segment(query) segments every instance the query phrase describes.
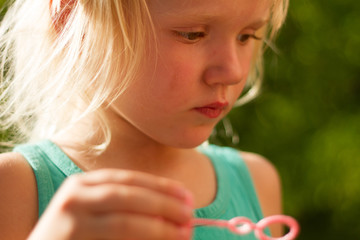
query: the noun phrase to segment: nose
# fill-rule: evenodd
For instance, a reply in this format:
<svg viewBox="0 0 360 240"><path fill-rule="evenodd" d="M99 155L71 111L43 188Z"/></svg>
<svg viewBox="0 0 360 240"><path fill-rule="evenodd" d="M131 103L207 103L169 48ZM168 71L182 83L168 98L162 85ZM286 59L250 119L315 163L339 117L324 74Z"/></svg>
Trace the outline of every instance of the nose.
<svg viewBox="0 0 360 240"><path fill-rule="evenodd" d="M240 46L235 43L227 43L213 48L210 53L208 59L208 65L204 73L204 81L209 85L215 85L219 84L224 85L233 85L237 84L246 78L251 61L251 57L247 51Z"/></svg>

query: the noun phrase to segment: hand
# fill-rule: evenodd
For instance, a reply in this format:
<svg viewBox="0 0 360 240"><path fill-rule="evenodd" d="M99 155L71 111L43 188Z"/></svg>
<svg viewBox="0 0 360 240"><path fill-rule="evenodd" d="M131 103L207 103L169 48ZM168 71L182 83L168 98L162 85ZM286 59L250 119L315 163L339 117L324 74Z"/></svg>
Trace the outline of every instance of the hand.
<svg viewBox="0 0 360 240"><path fill-rule="evenodd" d="M59 189L30 236L28 240L57 239L101 239L144 240L160 239L173 240L189 240L191 235L192 202L190 194L178 182L139 172L120 170L99 170L69 177Z"/></svg>

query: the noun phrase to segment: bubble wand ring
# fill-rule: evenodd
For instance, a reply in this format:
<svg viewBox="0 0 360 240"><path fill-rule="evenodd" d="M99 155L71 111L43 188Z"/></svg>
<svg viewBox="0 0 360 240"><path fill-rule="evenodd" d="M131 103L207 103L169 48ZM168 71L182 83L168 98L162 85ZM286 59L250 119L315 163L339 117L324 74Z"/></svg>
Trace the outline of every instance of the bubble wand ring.
<svg viewBox="0 0 360 240"><path fill-rule="evenodd" d="M295 239L299 232L299 225L295 219L291 217L282 215L275 215L263 219L259 221L256 225L258 227L253 231L255 232L255 236L262 240L288 240ZM263 230L270 225L276 223L280 223L285 225L289 227L289 229L290 229L288 233L282 237L276 238L272 238L266 235Z"/></svg>
<svg viewBox="0 0 360 240"><path fill-rule="evenodd" d="M205 226L213 226L227 228L232 232L239 235L243 235L248 234L253 231L254 231L256 237L261 240L291 240L295 239L299 232L299 226L297 222L294 218L288 216L280 215L274 215L265 218L261 220L255 224L249 219L245 217L236 217L228 221L224 220L204 219L197 218L192 220L192 226L198 226L202 225ZM264 233L264 229L270 225L275 223L280 223L285 225L289 227L289 232L283 236L278 238L273 238L268 236Z"/></svg>

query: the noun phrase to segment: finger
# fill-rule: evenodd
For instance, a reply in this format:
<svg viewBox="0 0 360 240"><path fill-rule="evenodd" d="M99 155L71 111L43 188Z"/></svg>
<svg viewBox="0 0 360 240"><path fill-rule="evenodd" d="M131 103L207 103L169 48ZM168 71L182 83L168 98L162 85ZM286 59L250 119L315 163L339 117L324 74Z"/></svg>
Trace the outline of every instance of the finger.
<svg viewBox="0 0 360 240"><path fill-rule="evenodd" d="M120 184L137 186L151 189L162 193L171 195L185 201L189 201L191 195L188 190L186 190L182 184L176 181L161 177L160 177L145 173L133 171L112 169L101 169L103 170L98 170L79 175L79 177L83 184L90 185L95 185L107 183L113 183Z"/></svg>
<svg viewBox="0 0 360 240"><path fill-rule="evenodd" d="M78 202L77 203L79 208L91 209L91 212L95 214L102 214L116 211L121 212L133 213L161 217L166 220L171 221L177 224L184 224L190 221L193 214L191 205L190 207L184 202L178 199L153 190L140 187L114 184L104 184L95 186L87 187L78 198Z"/></svg>
<svg viewBox="0 0 360 240"><path fill-rule="evenodd" d="M167 240L171 239L176 240L190 240L191 230L190 226L178 225L173 224L170 222L161 220L161 219L141 215L127 214L108 214L100 217L90 219L90 228L94 237L101 239L130 239L153 240Z"/></svg>

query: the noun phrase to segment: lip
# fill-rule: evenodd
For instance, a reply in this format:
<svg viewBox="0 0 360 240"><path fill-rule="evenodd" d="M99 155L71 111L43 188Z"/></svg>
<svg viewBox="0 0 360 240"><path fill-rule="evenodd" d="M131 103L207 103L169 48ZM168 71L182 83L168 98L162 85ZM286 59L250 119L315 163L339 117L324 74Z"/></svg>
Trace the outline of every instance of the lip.
<svg viewBox="0 0 360 240"><path fill-rule="evenodd" d="M214 102L200 107L196 107L194 110L203 115L209 118L213 119L219 117L227 106L229 105L228 102Z"/></svg>

